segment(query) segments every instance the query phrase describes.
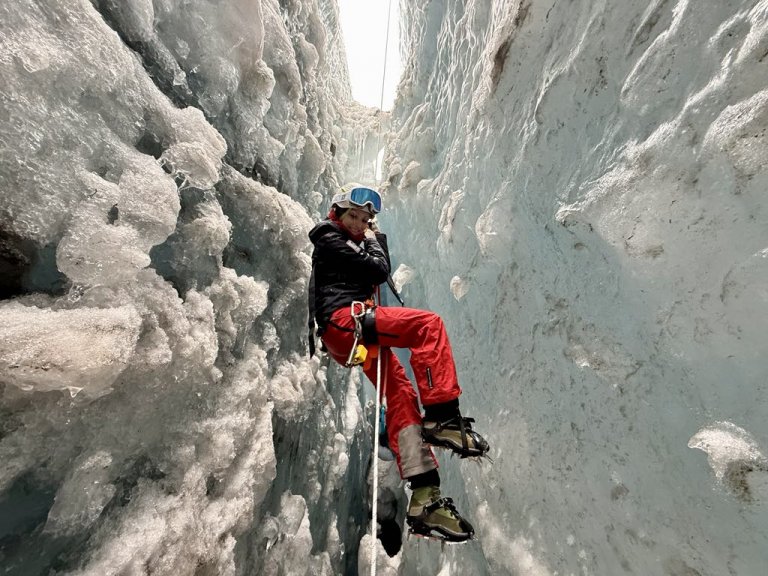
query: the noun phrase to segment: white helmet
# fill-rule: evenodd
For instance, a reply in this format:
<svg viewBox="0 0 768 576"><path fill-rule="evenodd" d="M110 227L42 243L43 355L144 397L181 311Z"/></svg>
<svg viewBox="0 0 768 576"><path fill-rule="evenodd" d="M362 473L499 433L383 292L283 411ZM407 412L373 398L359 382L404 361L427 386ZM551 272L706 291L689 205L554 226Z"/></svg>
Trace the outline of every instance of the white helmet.
<svg viewBox="0 0 768 576"><path fill-rule="evenodd" d="M367 211L372 216L380 212L382 207L381 195L377 191L357 183L350 183L341 187L341 191L335 195L332 200L332 207L349 208L355 208Z"/></svg>

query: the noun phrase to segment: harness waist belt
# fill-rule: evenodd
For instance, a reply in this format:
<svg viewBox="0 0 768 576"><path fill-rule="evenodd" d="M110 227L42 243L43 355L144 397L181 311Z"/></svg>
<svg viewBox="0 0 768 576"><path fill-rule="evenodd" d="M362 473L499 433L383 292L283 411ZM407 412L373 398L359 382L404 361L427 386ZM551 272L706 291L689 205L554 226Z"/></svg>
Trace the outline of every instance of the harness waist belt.
<svg viewBox="0 0 768 576"><path fill-rule="evenodd" d="M375 307L371 307L366 309L365 313L362 318L361 325L362 338L365 344L371 345L375 345L379 343L378 334L375 321Z"/></svg>

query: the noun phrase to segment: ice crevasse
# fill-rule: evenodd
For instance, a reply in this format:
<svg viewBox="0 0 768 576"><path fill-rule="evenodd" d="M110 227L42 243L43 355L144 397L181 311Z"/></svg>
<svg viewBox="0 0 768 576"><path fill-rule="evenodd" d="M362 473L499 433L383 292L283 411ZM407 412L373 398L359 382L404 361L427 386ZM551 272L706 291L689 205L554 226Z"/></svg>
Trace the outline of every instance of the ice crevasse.
<svg viewBox="0 0 768 576"><path fill-rule="evenodd" d="M340 182L365 179L379 141L385 146L381 227L389 234L397 281L408 304L438 311L448 326L463 390L462 407L492 444L492 466L440 458L443 489L475 525L478 539L459 548L406 539L394 557L378 550L379 574L661 574L763 574L768 560L768 397L768 319L768 161L768 4L765 0L614 2L400 0L402 75L392 113L362 107L351 99L345 50L335 0L186 1L21 0L0 5L0 478L0 566L6 574L357 574L369 569L371 394L361 375L306 355L306 293L311 253L306 234ZM382 461L382 520L402 528L404 493L391 462Z"/></svg>

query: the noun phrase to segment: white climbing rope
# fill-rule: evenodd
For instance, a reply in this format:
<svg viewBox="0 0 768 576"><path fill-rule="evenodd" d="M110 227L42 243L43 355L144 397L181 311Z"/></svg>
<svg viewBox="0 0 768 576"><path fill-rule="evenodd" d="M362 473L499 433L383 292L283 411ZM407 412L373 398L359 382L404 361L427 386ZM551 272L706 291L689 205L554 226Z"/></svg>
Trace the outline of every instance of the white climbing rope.
<svg viewBox="0 0 768 576"><path fill-rule="evenodd" d="M382 168L379 164L378 160L381 147L381 118L383 114L383 105L388 53L388 46L391 14L392 0L389 0L386 32L385 41L384 59L382 77L380 100L380 109L378 123L377 140L376 153L374 159L374 168L373 181L378 185L379 183L378 172L383 172ZM381 164L383 165L383 155Z"/></svg>
<svg viewBox="0 0 768 576"><path fill-rule="evenodd" d="M373 456L373 482L372 497L373 501L372 506L371 543L371 576L376 576L377 542L378 483L378 450L380 438L380 429L381 391L380 387L381 379L381 360L383 349L379 347L377 362L376 393Z"/></svg>
<svg viewBox="0 0 768 576"><path fill-rule="evenodd" d="M381 364L384 350L380 345L377 360L375 416L375 422L373 456L372 519L371 528L371 576L376 576L377 556L377 538L378 488L378 454L380 438L381 399L382 395L381 384ZM386 32L385 37L385 45L380 98L379 127L378 125L376 153L374 161L374 168L373 181L378 184L378 178L377 169L379 153L381 146L381 118L383 114L383 105L387 63L389 35L391 15L392 0L389 0ZM380 303L380 294L377 288L377 303Z"/></svg>
<svg viewBox="0 0 768 576"><path fill-rule="evenodd" d="M382 404L382 398L384 403L384 410L386 410L386 392L387 386L386 373L382 387L381 368L382 358L388 350L379 344L377 360L376 392L375 413L375 424L373 454L373 485L372 492L373 496L371 534L371 576L376 576L377 543L377 527L378 523L377 519L378 505L378 481L379 477L378 472L378 454L380 442L380 436ZM381 304L380 287L376 287L376 305Z"/></svg>

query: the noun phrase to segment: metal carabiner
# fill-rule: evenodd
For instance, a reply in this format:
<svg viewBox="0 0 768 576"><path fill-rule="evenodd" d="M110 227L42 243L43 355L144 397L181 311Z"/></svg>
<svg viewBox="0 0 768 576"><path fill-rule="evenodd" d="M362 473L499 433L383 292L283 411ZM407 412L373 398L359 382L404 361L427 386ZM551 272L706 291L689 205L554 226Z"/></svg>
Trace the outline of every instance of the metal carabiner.
<svg viewBox="0 0 768 576"><path fill-rule="evenodd" d="M364 302L356 301L351 302L351 315L355 321L354 340L345 367L349 368L363 363L367 356L367 350L364 345L358 344L362 335L362 330L361 321L366 311L366 306ZM360 309L359 313L356 308Z"/></svg>
<svg viewBox="0 0 768 576"><path fill-rule="evenodd" d="M356 328L359 327L360 321L365 314L366 310L366 306L365 302L357 301L353 301L351 304L351 315L355 320ZM360 312L357 312L356 307L360 308Z"/></svg>
<svg viewBox="0 0 768 576"><path fill-rule="evenodd" d="M355 357L357 352L358 346L359 337L355 331L355 338L352 346L347 360L344 367L350 368L358 364L360 362L355 362Z"/></svg>

